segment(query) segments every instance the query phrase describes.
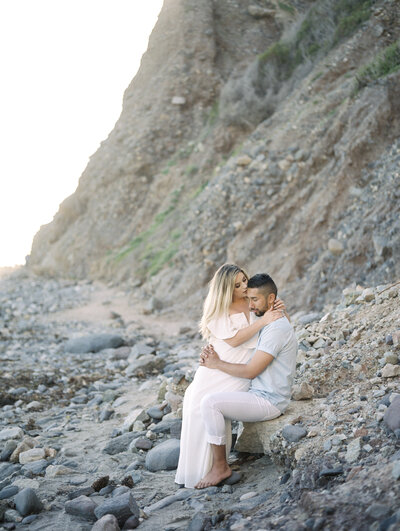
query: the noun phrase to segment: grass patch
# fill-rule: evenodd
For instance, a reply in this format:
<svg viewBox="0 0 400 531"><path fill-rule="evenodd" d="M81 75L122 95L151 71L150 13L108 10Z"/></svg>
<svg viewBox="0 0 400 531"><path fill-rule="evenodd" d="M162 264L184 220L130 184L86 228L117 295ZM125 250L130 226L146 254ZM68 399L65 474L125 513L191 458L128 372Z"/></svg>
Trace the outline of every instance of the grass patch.
<svg viewBox="0 0 400 531"><path fill-rule="evenodd" d="M168 245L162 249L155 250L153 244L148 245L147 249L140 258L141 260L145 260L149 262L148 267L146 267L147 274L151 276L155 275L166 265L170 262L177 252L179 248L179 240L182 234L180 230L176 230L171 233L171 239Z"/></svg>
<svg viewBox="0 0 400 531"><path fill-rule="evenodd" d="M278 5L281 10L285 11L290 14L293 15L296 13L296 9L293 6L283 2L278 1Z"/></svg>
<svg viewBox="0 0 400 531"><path fill-rule="evenodd" d="M182 186L171 193L169 206L163 211L158 213L154 218L153 222L148 229L142 232L132 239L129 244L120 251L114 256L114 260L118 263L132 252L143 244L145 244L156 231L165 221L175 209L184 186Z"/></svg>
<svg viewBox="0 0 400 531"><path fill-rule="evenodd" d="M334 43L336 43L343 38L347 37L356 31L361 24L369 19L371 14L371 10L372 0L362 0L358 1L350 0L340 0L335 6L335 11L337 18L337 26L334 37Z"/></svg>
<svg viewBox="0 0 400 531"><path fill-rule="evenodd" d="M202 184L198 186L190 196L191 201L192 200L199 196L207 186L209 182L208 180Z"/></svg>
<svg viewBox="0 0 400 531"><path fill-rule="evenodd" d="M198 172L199 168L195 165L189 165L185 170L185 175L188 177L190 177L194 175Z"/></svg>
<svg viewBox="0 0 400 531"><path fill-rule="evenodd" d="M374 60L359 69L356 75L356 83L355 92L357 92L374 81L397 71L400 69L400 39L395 42L384 49L378 54Z"/></svg>
<svg viewBox="0 0 400 531"><path fill-rule="evenodd" d="M219 103L217 99L213 104L210 110L207 121L207 125L211 127L215 124L218 118L219 114Z"/></svg>

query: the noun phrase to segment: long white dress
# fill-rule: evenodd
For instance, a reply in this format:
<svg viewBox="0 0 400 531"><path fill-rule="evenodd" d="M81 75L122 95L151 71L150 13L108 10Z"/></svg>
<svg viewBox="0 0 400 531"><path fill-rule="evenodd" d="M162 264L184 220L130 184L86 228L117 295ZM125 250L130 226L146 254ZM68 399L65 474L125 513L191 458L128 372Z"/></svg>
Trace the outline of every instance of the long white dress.
<svg viewBox="0 0 400 531"><path fill-rule="evenodd" d="M212 456L210 444L206 440L205 427L200 414L200 403L202 398L209 393L221 392L248 391L250 380L229 375L221 371L199 366L192 382L187 389L184 398L179 462L174 482L192 489L209 471L212 465ZM238 347L232 347L223 340L234 337L238 330L247 327L255 321L255 316L250 313L250 324L247 320L246 316L243 312L226 316L210 321L208 327L211 333L210 342L222 360L234 363L248 363L257 342L257 334L252 338ZM229 454L231 442L231 422L226 420L227 454Z"/></svg>

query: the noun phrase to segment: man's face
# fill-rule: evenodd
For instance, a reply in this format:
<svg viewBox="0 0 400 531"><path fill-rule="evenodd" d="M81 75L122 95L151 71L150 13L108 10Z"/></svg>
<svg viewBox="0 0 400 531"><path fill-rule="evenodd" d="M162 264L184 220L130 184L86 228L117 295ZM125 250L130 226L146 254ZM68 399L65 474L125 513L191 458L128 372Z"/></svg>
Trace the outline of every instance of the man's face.
<svg viewBox="0 0 400 531"><path fill-rule="evenodd" d="M247 295L249 299L249 305L250 311L254 312L256 316L262 316L268 309L268 303L264 295L256 288L248 288Z"/></svg>

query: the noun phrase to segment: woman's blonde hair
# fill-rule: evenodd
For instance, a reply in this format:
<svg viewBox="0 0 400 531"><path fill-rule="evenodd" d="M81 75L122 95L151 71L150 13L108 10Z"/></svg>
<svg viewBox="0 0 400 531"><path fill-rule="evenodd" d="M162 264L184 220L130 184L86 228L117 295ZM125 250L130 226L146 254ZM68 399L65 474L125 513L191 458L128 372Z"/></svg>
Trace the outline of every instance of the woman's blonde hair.
<svg viewBox="0 0 400 531"><path fill-rule="evenodd" d="M201 333L204 339L210 338L210 332L207 325L211 320L224 314L228 315L229 309L232 302L236 276L242 272L248 281L249 278L246 272L241 268L234 264L224 264L217 270L209 284L209 290L203 306L203 313L199 327Z"/></svg>

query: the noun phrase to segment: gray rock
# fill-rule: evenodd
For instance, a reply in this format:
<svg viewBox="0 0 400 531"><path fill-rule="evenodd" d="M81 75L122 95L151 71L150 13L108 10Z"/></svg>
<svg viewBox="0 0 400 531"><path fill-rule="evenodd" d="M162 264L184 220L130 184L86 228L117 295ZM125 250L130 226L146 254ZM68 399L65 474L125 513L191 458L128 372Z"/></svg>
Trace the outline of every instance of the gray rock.
<svg viewBox="0 0 400 531"><path fill-rule="evenodd" d="M179 460L180 442L178 439L170 439L158 445L149 451L146 457L145 465L147 469L153 472L161 470L171 470L176 469Z"/></svg>
<svg viewBox="0 0 400 531"><path fill-rule="evenodd" d="M107 407L101 411L99 417L99 421L102 422L109 420L114 413L115 413L114 409L110 407Z"/></svg>
<svg viewBox="0 0 400 531"><path fill-rule="evenodd" d="M396 461L393 465L392 470L392 477L396 480L400 479L400 461Z"/></svg>
<svg viewBox="0 0 400 531"><path fill-rule="evenodd" d="M103 449L103 452L111 455L115 455L122 452L127 451L128 448L131 441L138 436L138 432L128 432L112 439L107 444Z"/></svg>
<svg viewBox="0 0 400 531"><path fill-rule="evenodd" d="M390 514L391 510L390 507L384 505L379 503L373 503L373 504L369 506L366 512L370 517L376 520L379 520L386 517Z"/></svg>
<svg viewBox="0 0 400 531"><path fill-rule="evenodd" d="M176 434L176 431L181 431L182 422L181 419L165 419L158 423L153 427L152 426L151 431L158 434L161 433L172 433L172 429Z"/></svg>
<svg viewBox="0 0 400 531"><path fill-rule="evenodd" d="M40 512L44 508L36 493L32 488L25 488L16 495L14 500L17 511L23 516L27 516L27 515Z"/></svg>
<svg viewBox="0 0 400 531"><path fill-rule="evenodd" d="M126 486L122 485L120 486L115 488L113 491L112 495L113 497L120 496L123 494L130 492L130 489Z"/></svg>
<svg viewBox="0 0 400 531"><path fill-rule="evenodd" d="M82 353L97 352L109 348L117 348L121 346L125 343L121 336L112 334L92 334L94 335L83 336L78 338L74 338L67 341L64 346L65 352L74 353Z"/></svg>
<svg viewBox="0 0 400 531"><path fill-rule="evenodd" d="M200 511L195 514L188 527L187 526L187 531L203 531L210 522L210 518L207 514Z"/></svg>
<svg viewBox="0 0 400 531"><path fill-rule="evenodd" d="M361 450L361 445L360 438L356 438L349 443L347 447L347 451L345 457L346 462L351 463L353 463L358 460Z"/></svg>
<svg viewBox="0 0 400 531"><path fill-rule="evenodd" d="M66 502L65 505L65 509L66 513L83 518L89 520L95 520L94 511L97 506L95 502L91 499L84 495L78 497Z"/></svg>
<svg viewBox="0 0 400 531"><path fill-rule="evenodd" d="M17 446L17 442L14 440L7 440L7 441L0 455L0 461L8 461L8 460L14 451Z"/></svg>
<svg viewBox="0 0 400 531"><path fill-rule="evenodd" d="M120 531L120 529L117 518L114 515L110 514L106 514L106 515L99 519L94 525L91 530L92 531Z"/></svg>
<svg viewBox="0 0 400 531"><path fill-rule="evenodd" d="M394 431L400 428L400 397L396 396L390 405L385 412L384 417L384 423L390 430Z"/></svg>
<svg viewBox="0 0 400 531"><path fill-rule="evenodd" d="M138 373L148 373L154 371L161 371L165 367L166 363L165 359L157 356L149 354L141 357L137 360L132 363L126 368L125 373L128 377Z"/></svg>
<svg viewBox="0 0 400 531"><path fill-rule="evenodd" d="M146 438L138 438L135 442L135 447L138 449L146 450L150 450L153 446L153 445L152 441Z"/></svg>
<svg viewBox="0 0 400 531"><path fill-rule="evenodd" d="M24 434L23 430L19 427L9 427L11 428L6 428L0 431L0 441L2 441L12 439L21 439L24 435Z"/></svg>
<svg viewBox="0 0 400 531"><path fill-rule="evenodd" d="M144 512L148 515L155 511L159 510L176 502L177 501L181 501L186 499L192 496L193 494L190 489L180 489L174 494L166 497L154 503L149 506L144 507Z"/></svg>
<svg viewBox="0 0 400 531"><path fill-rule="evenodd" d="M102 518L105 514L110 514L114 515L117 519L120 526L124 524L128 518L133 515L139 518L140 511L138 506L136 502L131 493L127 493L120 496L107 500L98 506L95 510L95 514L98 519Z"/></svg>
<svg viewBox="0 0 400 531"><path fill-rule="evenodd" d="M313 322L318 321L322 318L323 314L322 313L312 312L299 317L297 320L298 323L304 326Z"/></svg>
<svg viewBox="0 0 400 531"><path fill-rule="evenodd" d="M142 356L149 355L153 354L155 351L155 347L152 347L143 343L136 343L133 347L130 353L129 357L129 361L133 362L134 361L138 358Z"/></svg>
<svg viewBox="0 0 400 531"><path fill-rule="evenodd" d="M136 516L131 516L125 523L122 529L124 530L128 530L137 528L139 526L140 522L138 517Z"/></svg>
<svg viewBox="0 0 400 531"><path fill-rule="evenodd" d="M156 420L160 420L162 419L164 415L163 410L156 406L152 406L154 407L150 407L147 411L147 415Z"/></svg>
<svg viewBox="0 0 400 531"><path fill-rule="evenodd" d="M282 430L282 436L289 442L297 442L303 438L307 435L307 431L304 427L295 425L286 425Z"/></svg>
<svg viewBox="0 0 400 531"><path fill-rule="evenodd" d="M17 486L9 485L11 486L7 486L0 490L0 500L6 499L11 497L18 493L19 489Z"/></svg>
<svg viewBox="0 0 400 531"><path fill-rule="evenodd" d="M89 496L95 492L96 491L92 488L94 487L83 487L81 488L80 488L75 491L69 493L68 495L68 499L71 500L72 500L79 497L80 496Z"/></svg>

